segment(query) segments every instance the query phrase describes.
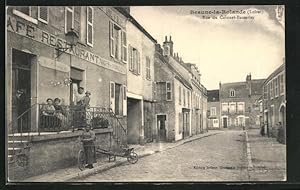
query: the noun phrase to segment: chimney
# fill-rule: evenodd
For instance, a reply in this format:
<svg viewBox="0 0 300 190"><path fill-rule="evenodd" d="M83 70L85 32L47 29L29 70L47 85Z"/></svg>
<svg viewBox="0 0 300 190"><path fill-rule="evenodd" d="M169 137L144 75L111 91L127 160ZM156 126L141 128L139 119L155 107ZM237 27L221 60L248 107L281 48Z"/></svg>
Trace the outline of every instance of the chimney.
<svg viewBox="0 0 300 190"><path fill-rule="evenodd" d="M247 96L251 97L252 92L251 91L251 73L249 73L246 78L247 88L248 86L249 91L249 95Z"/></svg>
<svg viewBox="0 0 300 190"><path fill-rule="evenodd" d="M221 88L221 80L219 83L219 91Z"/></svg>
<svg viewBox="0 0 300 190"><path fill-rule="evenodd" d="M164 55L168 55L172 56L173 54L173 44L171 36L169 38L169 42L166 35L165 37L165 41L163 43L163 48L164 50L168 50L168 52L165 52ZM169 48L166 48L167 47Z"/></svg>

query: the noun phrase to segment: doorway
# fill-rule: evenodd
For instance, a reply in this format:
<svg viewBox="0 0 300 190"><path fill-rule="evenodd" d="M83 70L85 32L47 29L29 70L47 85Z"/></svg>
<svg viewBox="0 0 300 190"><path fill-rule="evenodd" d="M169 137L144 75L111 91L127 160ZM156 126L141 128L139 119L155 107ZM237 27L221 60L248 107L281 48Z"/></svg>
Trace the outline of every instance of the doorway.
<svg viewBox="0 0 300 190"><path fill-rule="evenodd" d="M227 118L225 116L223 119L223 127L226 128L227 128Z"/></svg>
<svg viewBox="0 0 300 190"><path fill-rule="evenodd" d="M33 55L26 53L13 49L12 52L12 117L14 123L13 128L13 132L27 132L30 130L31 122L31 113L29 110L31 106L31 71Z"/></svg>
<svg viewBox="0 0 300 190"><path fill-rule="evenodd" d="M157 127L158 131L159 141L166 141L167 137L166 139L166 115L157 115Z"/></svg>
<svg viewBox="0 0 300 190"><path fill-rule="evenodd" d="M183 110L183 138L187 138L190 134L190 129L189 118L189 114L191 114L187 111Z"/></svg>

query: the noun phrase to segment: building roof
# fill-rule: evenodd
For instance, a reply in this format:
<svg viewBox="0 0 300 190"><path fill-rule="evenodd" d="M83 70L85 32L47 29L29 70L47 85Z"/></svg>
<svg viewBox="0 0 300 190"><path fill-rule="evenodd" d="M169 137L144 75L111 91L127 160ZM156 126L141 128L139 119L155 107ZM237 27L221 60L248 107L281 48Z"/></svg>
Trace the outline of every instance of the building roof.
<svg viewBox="0 0 300 190"><path fill-rule="evenodd" d="M266 83L267 83L279 73L284 70L285 70L285 63L284 63L280 66L268 76L263 85Z"/></svg>
<svg viewBox="0 0 300 190"><path fill-rule="evenodd" d="M159 59L163 61L167 66L174 75L175 73L175 78L179 80L182 84L186 86L187 88L192 89L192 87L190 83L185 79L181 75L169 62L166 58L157 51L156 55L160 58Z"/></svg>
<svg viewBox="0 0 300 190"><path fill-rule="evenodd" d="M141 26L133 16L132 17L128 11L122 7L113 7L117 10L126 17L127 17L130 22L132 23L142 32L153 42L156 44L157 42L157 40L152 37L151 34L146 31L143 26Z"/></svg>
<svg viewBox="0 0 300 190"><path fill-rule="evenodd" d="M219 100L219 90L207 90L208 102L218 102Z"/></svg>
<svg viewBox="0 0 300 190"><path fill-rule="evenodd" d="M245 98L249 97L250 91L251 93L251 95L261 95L262 93L262 86L265 80L266 79L252 79L254 80L250 80L249 83L245 81L243 82L234 82L221 84L220 90L219 95L220 93L220 98L230 98L230 91L233 90L235 91L235 98Z"/></svg>

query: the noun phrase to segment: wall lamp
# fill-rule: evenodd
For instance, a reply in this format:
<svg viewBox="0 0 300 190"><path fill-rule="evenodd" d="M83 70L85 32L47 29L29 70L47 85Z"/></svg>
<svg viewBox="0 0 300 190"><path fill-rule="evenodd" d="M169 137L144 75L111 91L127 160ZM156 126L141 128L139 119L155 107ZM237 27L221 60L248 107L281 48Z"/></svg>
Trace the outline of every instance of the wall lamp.
<svg viewBox="0 0 300 190"><path fill-rule="evenodd" d="M71 49L75 46L77 45L79 38L76 32L74 32L74 28L73 30L72 28L70 32L69 30L65 36L66 42L68 46L69 47L59 47L55 48L57 52L57 54L56 58L58 58L61 54L65 52L69 49Z"/></svg>

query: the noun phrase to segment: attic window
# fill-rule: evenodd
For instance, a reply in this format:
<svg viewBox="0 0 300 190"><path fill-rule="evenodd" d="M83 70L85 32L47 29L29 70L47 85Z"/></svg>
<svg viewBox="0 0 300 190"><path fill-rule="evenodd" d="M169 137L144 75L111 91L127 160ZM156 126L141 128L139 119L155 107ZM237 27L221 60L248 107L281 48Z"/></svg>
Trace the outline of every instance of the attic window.
<svg viewBox="0 0 300 190"><path fill-rule="evenodd" d="M235 97L235 91L236 90L232 89L230 91L230 97Z"/></svg>

